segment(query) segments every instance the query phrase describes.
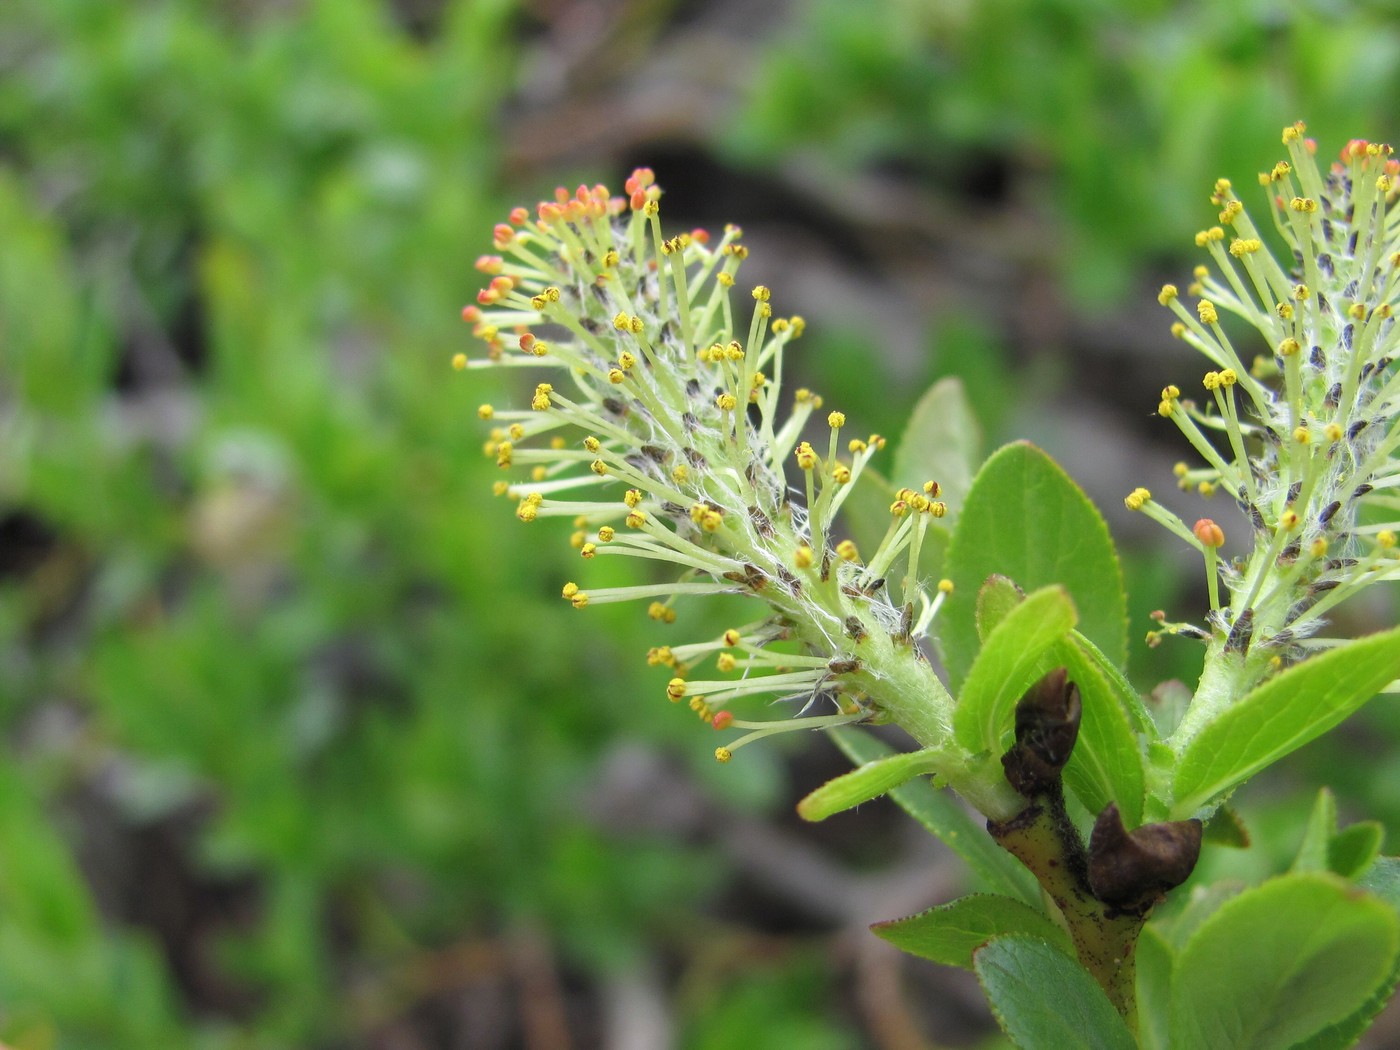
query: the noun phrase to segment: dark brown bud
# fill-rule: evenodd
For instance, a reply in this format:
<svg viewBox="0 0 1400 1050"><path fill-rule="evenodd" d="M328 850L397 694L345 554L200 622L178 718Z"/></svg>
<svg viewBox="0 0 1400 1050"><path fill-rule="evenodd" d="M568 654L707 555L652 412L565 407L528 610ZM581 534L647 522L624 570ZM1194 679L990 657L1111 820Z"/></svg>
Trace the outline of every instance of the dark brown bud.
<svg viewBox="0 0 1400 1050"><path fill-rule="evenodd" d="M1015 720L1015 744L1001 759L1008 782L1017 792L1028 798L1060 791L1060 773L1069 759L1077 738L1081 714L1081 703L1078 687L1067 680L1067 670L1060 668L1050 672L1028 689L1017 704Z"/></svg>
<svg viewBox="0 0 1400 1050"><path fill-rule="evenodd" d="M1148 824L1129 832L1125 829L1116 803L1110 803L1099 816L1092 831L1089 850L1088 875L1090 886L1095 896L1120 914L1143 915L1170 890L1184 882L1194 869L1199 856L1202 838L1202 823L1196 819Z"/></svg>

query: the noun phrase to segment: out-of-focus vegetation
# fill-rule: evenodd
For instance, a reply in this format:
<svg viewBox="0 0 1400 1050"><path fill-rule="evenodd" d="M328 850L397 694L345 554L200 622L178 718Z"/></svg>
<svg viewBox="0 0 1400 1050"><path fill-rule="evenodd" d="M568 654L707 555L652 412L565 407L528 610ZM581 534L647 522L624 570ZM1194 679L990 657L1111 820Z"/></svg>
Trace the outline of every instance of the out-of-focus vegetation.
<svg viewBox="0 0 1400 1050"><path fill-rule="evenodd" d="M631 1031L693 1047L909 1045L923 1022L899 1004L897 970L860 935L862 895L927 905L952 876L881 809L798 838L782 825L791 801L840 758L757 747L720 772L697 725L668 706L642 659L656 626L627 607L572 614L556 595L576 567L562 536L527 530L493 500L475 404L508 394L446 369L466 337L455 314L479 284L470 265L502 211L560 180L611 179L654 156L683 216L743 222L777 249L798 229L834 268L769 255L769 282L782 297L785 268L811 322L804 378L840 394L861 426L894 429L928 379L966 372L993 438L1027 432L1022 364L1042 406L1080 366L1057 350L1144 380L1101 384L1140 401L1115 417L1132 434L1172 365L1163 320L1143 293L1163 266L1183 271L1211 178L1271 164L1279 126L1303 115L1329 138L1393 136L1400 30L1380 4L1098 4L814 1L753 15L746 5L500 1L15 0L0 7L0 885L0 1038L15 1047L594 1046ZM1377 775L1364 782L1316 756L1316 780L1341 780L1395 826L1394 724L1369 739ZM926 1029L949 1041L977 1039L976 1012L953 988ZM858 291L822 314L823 291L837 278ZM704 104L638 111L639 98Z"/></svg>

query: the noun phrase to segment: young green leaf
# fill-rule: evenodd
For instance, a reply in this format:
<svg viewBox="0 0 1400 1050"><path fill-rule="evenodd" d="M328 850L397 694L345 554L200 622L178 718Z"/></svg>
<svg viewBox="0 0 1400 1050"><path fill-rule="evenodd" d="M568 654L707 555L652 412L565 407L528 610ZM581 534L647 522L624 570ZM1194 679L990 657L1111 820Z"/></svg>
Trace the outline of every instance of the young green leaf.
<svg viewBox="0 0 1400 1050"><path fill-rule="evenodd" d="M1071 680L1078 685L1083 705L1078 739L1064 771L1065 782L1091 814L1099 814L1109 802L1117 802L1124 821L1131 829L1142 820L1144 794L1144 770L1139 745L1116 695L1098 669L1087 660L1071 638L1055 647L1053 659L1067 668Z"/></svg>
<svg viewBox="0 0 1400 1050"><path fill-rule="evenodd" d="M1372 820L1358 822L1340 830L1328 843L1327 863L1328 869L1344 878L1353 878L1369 868L1377 858L1384 840L1384 827L1380 822Z"/></svg>
<svg viewBox="0 0 1400 1050"><path fill-rule="evenodd" d="M939 752L926 749L920 751L894 754L871 761L829 781L803 798L797 807L798 814L807 821L820 821L882 795L918 776L934 772L946 756Z"/></svg>
<svg viewBox="0 0 1400 1050"><path fill-rule="evenodd" d="M973 969L973 952L994 937L1010 934L1023 934L1046 940L1067 954L1073 954L1073 945L1064 929L1041 912L1018 900L998 895L973 894L906 918L877 923L871 926L872 932L906 952L941 964Z"/></svg>
<svg viewBox="0 0 1400 1050"><path fill-rule="evenodd" d="M1175 776L1173 816L1187 818L1248 778L1337 725L1375 695L1376 691L1400 674L1400 627L1350 642L1309 659L1269 679L1204 728L1185 747Z"/></svg>
<svg viewBox="0 0 1400 1050"><path fill-rule="evenodd" d="M1171 1036L1173 1050L1197 1050L1202 1047L1229 1047L1233 1050L1269 1050L1292 1046L1342 1022L1362 1008L1391 974L1400 944L1400 916L1383 901L1357 893L1346 881L1324 873L1284 875L1226 901L1198 927L1179 955L1172 987Z"/></svg>
<svg viewBox="0 0 1400 1050"><path fill-rule="evenodd" d="M973 819L953 795L935 788L926 780L914 780L894 789L889 794L896 803L961 858L988 889L1032 904L1040 901L1040 891L1032 873L1010 854L996 845L980 822ZM839 729L827 733L852 762L865 763L893 754L892 750L865 729Z"/></svg>
<svg viewBox="0 0 1400 1050"><path fill-rule="evenodd" d="M982 433L960 380L953 376L936 381L926 392L915 407L894 456L893 478L902 486L917 487L930 478L939 482L948 511L944 524L951 526L964 503L977 466L981 461Z"/></svg>
<svg viewBox="0 0 1400 1050"><path fill-rule="evenodd" d="M1328 870L1327 865L1328 845L1337 828L1337 812L1334 794L1328 788L1324 787L1319 790L1304 831L1303 839L1290 870L1296 872L1315 872Z"/></svg>
<svg viewBox="0 0 1400 1050"><path fill-rule="evenodd" d="M1013 724L1015 704L1028 687L1039 677L1040 658L1072 629L1078 617L1065 589L1055 586L1038 590L1008 612L990 634L965 680L954 714L954 732L957 740L973 753L999 748Z"/></svg>
<svg viewBox="0 0 1400 1050"><path fill-rule="evenodd" d="M972 963L1000 1024L1015 1044L1025 1050L1136 1050L1136 1041L1102 989L1079 964L1044 940L1023 935L997 937L975 952Z"/></svg>
<svg viewBox="0 0 1400 1050"><path fill-rule="evenodd" d="M956 586L940 615L940 643L949 675L956 686L967 674L977 651L976 599L983 582L994 573L1004 574L1023 588L1036 589L1059 583L1067 589L1082 617L1081 630L1115 664L1122 664L1126 654L1126 605L1120 566L1102 516L1075 483L1042 451L1024 442L1003 447L988 459L975 478L957 522L944 570Z"/></svg>

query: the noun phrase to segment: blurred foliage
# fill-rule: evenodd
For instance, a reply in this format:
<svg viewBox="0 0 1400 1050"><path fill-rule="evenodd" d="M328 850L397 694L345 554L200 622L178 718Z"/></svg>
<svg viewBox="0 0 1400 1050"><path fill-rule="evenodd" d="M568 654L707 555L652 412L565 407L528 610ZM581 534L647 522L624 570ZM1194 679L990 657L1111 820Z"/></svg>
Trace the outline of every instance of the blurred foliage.
<svg viewBox="0 0 1400 1050"><path fill-rule="evenodd" d="M730 877L717 848L641 826L623 837L591 811L590 791L615 744L641 738L691 762L709 804L759 809L784 797L781 748L752 750L721 777L642 663L652 624L620 606L590 611L586 633L556 596L571 552L518 525L490 492L474 405L506 392L452 377L445 362L464 340L456 313L477 282L468 265L506 205L501 113L517 101L535 26L509 0L264 2L15 0L0 6L0 721L0 1039L18 1048L365 1046L403 1020L447 1031L453 967L493 988L521 931L548 930L569 975L594 975L696 950L692 916ZM955 198L988 208L1019 170L1051 181L1064 278L1082 298L1105 302L1199 225L1204 187L1220 172L1250 172L1274 159L1276 128L1302 114L1317 126L1385 137L1400 37L1383 5L970 2L857 4L814 0L757 43L750 96L705 145L733 163L771 170L817 154L825 167L913 169ZM852 1046L856 1037L828 1000L832 979L805 950L693 983L677 1012L684 1046ZM828 386L893 420L937 374L963 373L991 434L1014 434L1016 414L996 331L970 316L951 316L926 338L931 356L893 398L861 330L814 333L811 366ZM1352 786L1397 822L1400 804L1386 777ZM598 1018L569 1000L583 1031Z"/></svg>
<svg viewBox="0 0 1400 1050"><path fill-rule="evenodd" d="M889 0L875 17L868 7L835 0L816 0L802 26L762 58L751 105L721 140L734 157L755 165L787 162L796 150L819 154L822 166L853 170L876 165L913 168L985 205L1005 193L1035 193L1034 176L1047 176L1065 240L1057 252L1065 281L1087 302L1121 297L1146 261L1178 250L1202 223L1202 204L1214 179L1228 172L1246 176L1273 166L1280 128L1300 118L1328 134L1390 140L1398 129L1388 98L1400 85L1400 37L1393 8L1380 3L1301 0L1286 3L1228 0L1123 4L1108 0Z"/></svg>

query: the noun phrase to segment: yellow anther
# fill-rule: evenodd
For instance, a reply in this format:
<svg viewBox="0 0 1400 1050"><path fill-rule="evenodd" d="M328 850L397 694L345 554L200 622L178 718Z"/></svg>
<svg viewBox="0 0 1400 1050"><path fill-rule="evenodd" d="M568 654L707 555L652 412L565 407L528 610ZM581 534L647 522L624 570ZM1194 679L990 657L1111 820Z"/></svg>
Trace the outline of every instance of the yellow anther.
<svg viewBox="0 0 1400 1050"><path fill-rule="evenodd" d="M811 547L803 543L797 547L794 553L794 564L797 569L808 569L813 565L814 559L814 553Z"/></svg>
<svg viewBox="0 0 1400 1050"><path fill-rule="evenodd" d="M525 436L525 431L524 426L518 423L514 423L508 429L507 433L511 440L517 442Z"/></svg>
<svg viewBox="0 0 1400 1050"><path fill-rule="evenodd" d="M1238 218L1243 211L1243 206L1241 202L1232 198L1224 204L1219 216L1219 221L1223 224L1231 224ZM1211 238L1213 239L1224 239L1223 238Z"/></svg>
<svg viewBox="0 0 1400 1050"><path fill-rule="evenodd" d="M1209 498L1213 496L1216 490L1216 486L1210 481L1203 480L1197 486L1197 491L1203 498Z"/></svg>
<svg viewBox="0 0 1400 1050"><path fill-rule="evenodd" d="M1309 549L1312 557L1317 558L1324 557L1328 551L1328 540L1324 537L1317 537L1312 542Z"/></svg>
<svg viewBox="0 0 1400 1050"><path fill-rule="evenodd" d="M1170 327L1170 333L1174 338L1183 339L1187 330L1183 323L1178 321L1173 323Z"/></svg>
<svg viewBox="0 0 1400 1050"><path fill-rule="evenodd" d="M534 356L546 356L549 352L549 345L545 341L537 340L530 344L528 352Z"/></svg>
<svg viewBox="0 0 1400 1050"><path fill-rule="evenodd" d="M567 582L562 589L562 597L567 600L570 600L579 593L579 588L577 584L573 582Z"/></svg>
<svg viewBox="0 0 1400 1050"><path fill-rule="evenodd" d="M581 550L587 541L587 533L580 528L571 534L569 542L571 547L577 550Z"/></svg>
<svg viewBox="0 0 1400 1050"><path fill-rule="evenodd" d="M1197 281L1203 281L1209 276L1210 272L1208 267L1204 265L1197 265L1193 270L1193 275Z"/></svg>
<svg viewBox="0 0 1400 1050"><path fill-rule="evenodd" d="M812 392L806 388L798 388L794 393L794 399L795 403L800 405L809 401L812 397Z"/></svg>
<svg viewBox="0 0 1400 1050"><path fill-rule="evenodd" d="M1124 500L1125 505L1129 510L1136 511L1140 510L1147 501L1151 499L1151 494L1149 490L1142 487L1137 487Z"/></svg>
<svg viewBox="0 0 1400 1050"><path fill-rule="evenodd" d="M1211 325L1215 324L1219 318L1214 304L1208 300L1201 300L1197 306L1197 310L1200 321L1204 324Z"/></svg>
<svg viewBox="0 0 1400 1050"><path fill-rule="evenodd" d="M620 260L619 253L614 249L608 249L605 253L602 259L602 263L603 269L608 270L616 268Z"/></svg>
<svg viewBox="0 0 1400 1050"><path fill-rule="evenodd" d="M1274 167L1269 174L1270 181L1281 181L1291 173L1292 169L1290 164L1285 161L1280 161Z"/></svg>
<svg viewBox="0 0 1400 1050"><path fill-rule="evenodd" d="M921 494L911 492L908 501L915 511L921 513L928 511L930 503L928 499Z"/></svg>
<svg viewBox="0 0 1400 1050"><path fill-rule="evenodd" d="M553 389L551 384L545 383L540 383L537 386L531 402L532 409L539 411L543 411L549 408L550 404L550 395Z"/></svg>
<svg viewBox="0 0 1400 1050"><path fill-rule="evenodd" d="M1382 530L1376 534L1376 540L1379 547L1386 550L1394 549L1398 540L1395 532L1391 530Z"/></svg>
<svg viewBox="0 0 1400 1050"><path fill-rule="evenodd" d="M572 606L576 609L580 609L585 608L588 604L589 600L588 593L579 591L570 598Z"/></svg>
<svg viewBox="0 0 1400 1050"><path fill-rule="evenodd" d="M601 447L601 441L595 436L590 435L585 437L582 443L585 450L591 453L597 453Z"/></svg>
<svg viewBox="0 0 1400 1050"><path fill-rule="evenodd" d="M616 535L614 527L609 525L604 525L599 528L597 534L599 541L603 543L609 543L613 541Z"/></svg>
<svg viewBox="0 0 1400 1050"><path fill-rule="evenodd" d="M954 583L949 579L945 578L938 581L937 589L944 594L949 594L953 592L954 588Z"/></svg>
<svg viewBox="0 0 1400 1050"><path fill-rule="evenodd" d="M1219 374L1219 381L1221 386L1225 388L1229 388L1237 383L1238 379L1237 373L1232 368L1225 368Z"/></svg>
<svg viewBox="0 0 1400 1050"><path fill-rule="evenodd" d="M761 302L769 302L771 293L769 288L762 285L757 285L752 291L752 295L755 300Z"/></svg>
<svg viewBox="0 0 1400 1050"><path fill-rule="evenodd" d="M548 468L541 464L534 467L531 471L531 478L536 482L545 480L548 475Z"/></svg>
<svg viewBox="0 0 1400 1050"><path fill-rule="evenodd" d="M846 424L846 418L843 412L838 411L834 411L829 414L827 419L829 426L833 429L838 429Z"/></svg>
<svg viewBox="0 0 1400 1050"><path fill-rule="evenodd" d="M866 451L868 447L867 443L863 439L855 438L848 441L848 450L853 454L858 454Z"/></svg>
<svg viewBox="0 0 1400 1050"><path fill-rule="evenodd" d="M509 481L500 480L493 483L493 494L499 497L507 494L510 487Z"/></svg>
<svg viewBox="0 0 1400 1050"><path fill-rule="evenodd" d="M713 533L719 530L723 524L723 513L717 509L711 508L706 508L699 521L700 526L704 531Z"/></svg>
<svg viewBox="0 0 1400 1050"><path fill-rule="evenodd" d="M1229 250L1232 256L1239 258L1259 251L1262 247L1262 241L1256 238L1242 239L1238 238L1231 242Z"/></svg>
<svg viewBox="0 0 1400 1050"><path fill-rule="evenodd" d="M595 543L589 542L583 542L579 548L581 556L586 559L590 559L596 556L597 548Z"/></svg>
<svg viewBox="0 0 1400 1050"><path fill-rule="evenodd" d="M538 512L537 504L531 502L527 499L520 502L517 507L516 512L517 518L523 522L531 522L536 520Z"/></svg>
<svg viewBox="0 0 1400 1050"><path fill-rule="evenodd" d="M725 645L731 647L737 646L741 639L741 634L738 629L731 628L726 630L722 636L722 640Z"/></svg>
<svg viewBox="0 0 1400 1050"><path fill-rule="evenodd" d="M942 518L946 516L947 512L947 505L942 501L935 500L928 503L927 512L936 518Z"/></svg>
<svg viewBox="0 0 1400 1050"><path fill-rule="evenodd" d="M668 623L674 622L676 618L676 613L671 607L659 601L655 601L650 604L648 608L648 614L650 618L659 622Z"/></svg>
<svg viewBox="0 0 1400 1050"><path fill-rule="evenodd" d="M1294 299L1298 301L1305 301L1310 297L1311 293L1307 285L1301 283L1296 285L1293 291Z"/></svg>
<svg viewBox="0 0 1400 1050"><path fill-rule="evenodd" d="M1291 304L1284 302L1276 303L1275 311L1282 320L1291 320L1294 315L1294 308Z"/></svg>
<svg viewBox="0 0 1400 1050"><path fill-rule="evenodd" d="M489 420L493 418L494 414L494 407L490 404L483 404L478 407L477 413L479 418L483 420Z"/></svg>
<svg viewBox="0 0 1400 1050"><path fill-rule="evenodd" d="M599 476L606 476L608 472L607 464L600 459L590 462L590 468L592 472Z"/></svg>
<svg viewBox="0 0 1400 1050"><path fill-rule="evenodd" d="M890 512L895 518L900 518L906 515L910 509L908 502L902 499L898 499L890 504Z"/></svg>
<svg viewBox="0 0 1400 1050"><path fill-rule="evenodd" d="M726 392L718 395L715 403L720 410L726 412L731 412L737 407L737 399L734 394Z"/></svg>
<svg viewBox="0 0 1400 1050"><path fill-rule="evenodd" d="M859 553L856 545L853 541L846 539L837 544L835 549L838 556L848 562L854 562L859 560Z"/></svg>
<svg viewBox="0 0 1400 1050"><path fill-rule="evenodd" d="M737 661L735 657L732 653L724 652L717 657L717 664L718 670L725 673L731 672L737 667Z"/></svg>
<svg viewBox="0 0 1400 1050"><path fill-rule="evenodd" d="M733 362L737 362L744 359L744 351L741 343L736 340L732 340L724 347L724 355L726 360Z"/></svg>
<svg viewBox="0 0 1400 1050"><path fill-rule="evenodd" d="M629 315L624 312L618 312L612 320L613 327L620 331L626 331L629 329L630 321Z"/></svg>
<svg viewBox="0 0 1400 1050"><path fill-rule="evenodd" d="M676 465L671 471L671 475L673 482L679 485L687 483L689 479L690 475L689 469L686 464L681 463Z"/></svg>
<svg viewBox="0 0 1400 1050"><path fill-rule="evenodd" d="M627 507L633 509L639 506L642 500L643 496L639 489L628 489L624 495L624 502Z"/></svg>
<svg viewBox="0 0 1400 1050"><path fill-rule="evenodd" d="M1300 121L1293 125L1287 126L1283 129L1282 136L1282 142L1286 145L1300 138L1302 134L1306 129L1305 124Z"/></svg>
<svg viewBox="0 0 1400 1050"><path fill-rule="evenodd" d="M655 217L659 215L659 202L655 200L647 200L643 208L643 212L648 217Z"/></svg>
<svg viewBox="0 0 1400 1050"><path fill-rule="evenodd" d="M1344 432L1342 427L1337 422L1332 422L1325 427L1324 432L1329 441L1334 443L1341 440Z"/></svg>
<svg viewBox="0 0 1400 1050"><path fill-rule="evenodd" d="M811 470L815 468L817 461L817 457L811 445L807 442L803 441L799 445L796 451L796 459L800 468L805 471Z"/></svg>
<svg viewBox="0 0 1400 1050"><path fill-rule="evenodd" d="M1299 515L1291 509L1280 515L1278 524L1280 528L1286 531L1290 531L1296 527L1300 520Z"/></svg>
<svg viewBox="0 0 1400 1050"><path fill-rule="evenodd" d="M1210 241L1209 231L1203 230L1197 232L1194 237L1196 246L1202 248L1207 247Z"/></svg>
<svg viewBox="0 0 1400 1050"><path fill-rule="evenodd" d="M1393 181L1389 175L1383 174L1376 179L1376 189L1382 193L1388 193L1391 189L1393 185Z"/></svg>
<svg viewBox="0 0 1400 1050"><path fill-rule="evenodd" d="M1221 384L1220 373L1213 371L1209 371L1204 375L1203 380L1204 388L1208 391L1213 391L1219 388Z"/></svg>
<svg viewBox="0 0 1400 1050"><path fill-rule="evenodd" d="M499 468L508 468L512 462L513 446L508 442L502 442L497 446L496 453L496 463Z"/></svg>
<svg viewBox="0 0 1400 1050"><path fill-rule="evenodd" d="M1178 288L1173 284L1168 283L1163 285L1159 293L1158 298L1159 304L1164 305L1168 305L1178 297Z"/></svg>
<svg viewBox="0 0 1400 1050"><path fill-rule="evenodd" d="M666 689L667 695L672 702L676 702L686 695L686 683L684 679L678 677L674 677L668 681Z"/></svg>
<svg viewBox="0 0 1400 1050"><path fill-rule="evenodd" d="M451 365L454 370L461 371L466 369L468 363L467 354L459 352L454 354L451 360Z"/></svg>
<svg viewBox="0 0 1400 1050"><path fill-rule="evenodd" d="M1279 345L1276 352L1281 356L1287 357L1299 353L1301 349L1301 345L1297 339L1290 337L1283 340Z"/></svg>
<svg viewBox="0 0 1400 1050"><path fill-rule="evenodd" d="M734 278L732 274L727 271L720 271L716 276L717 283L726 288L734 286Z"/></svg>
<svg viewBox="0 0 1400 1050"><path fill-rule="evenodd" d="M1293 433L1293 439L1297 444L1304 445L1309 443L1311 439L1310 431L1308 427L1300 425L1296 427Z"/></svg>
<svg viewBox="0 0 1400 1050"><path fill-rule="evenodd" d="M636 363L636 358L629 351L624 351L619 354L617 365L624 371L630 370Z"/></svg>
<svg viewBox="0 0 1400 1050"><path fill-rule="evenodd" d="M643 333L645 326L643 320L639 317L634 315L629 320L628 329L632 334L639 335Z"/></svg>
<svg viewBox="0 0 1400 1050"><path fill-rule="evenodd" d="M1305 197L1294 197L1290 202L1290 208L1294 211L1305 214L1309 214L1316 211L1317 207L1317 203L1314 199Z"/></svg>
<svg viewBox="0 0 1400 1050"><path fill-rule="evenodd" d="M1361 321L1365 319L1366 315L1366 309L1364 303L1354 303L1346 309L1348 316L1354 320Z"/></svg>
<svg viewBox="0 0 1400 1050"><path fill-rule="evenodd" d="M625 517L625 523L629 528L636 529L641 529L647 520L647 517L644 511L638 510L633 510Z"/></svg>
<svg viewBox="0 0 1400 1050"><path fill-rule="evenodd" d="M1184 462L1178 461L1172 468L1174 475L1178 478L1185 478L1189 471L1188 465Z"/></svg>
<svg viewBox="0 0 1400 1050"><path fill-rule="evenodd" d="M727 763L731 760L732 756L731 750L722 746L716 748L714 754L717 761L722 764Z"/></svg>
<svg viewBox="0 0 1400 1050"><path fill-rule="evenodd" d="M838 484L844 485L850 482L852 475L850 468L844 464L838 463L833 467L833 480Z"/></svg>

